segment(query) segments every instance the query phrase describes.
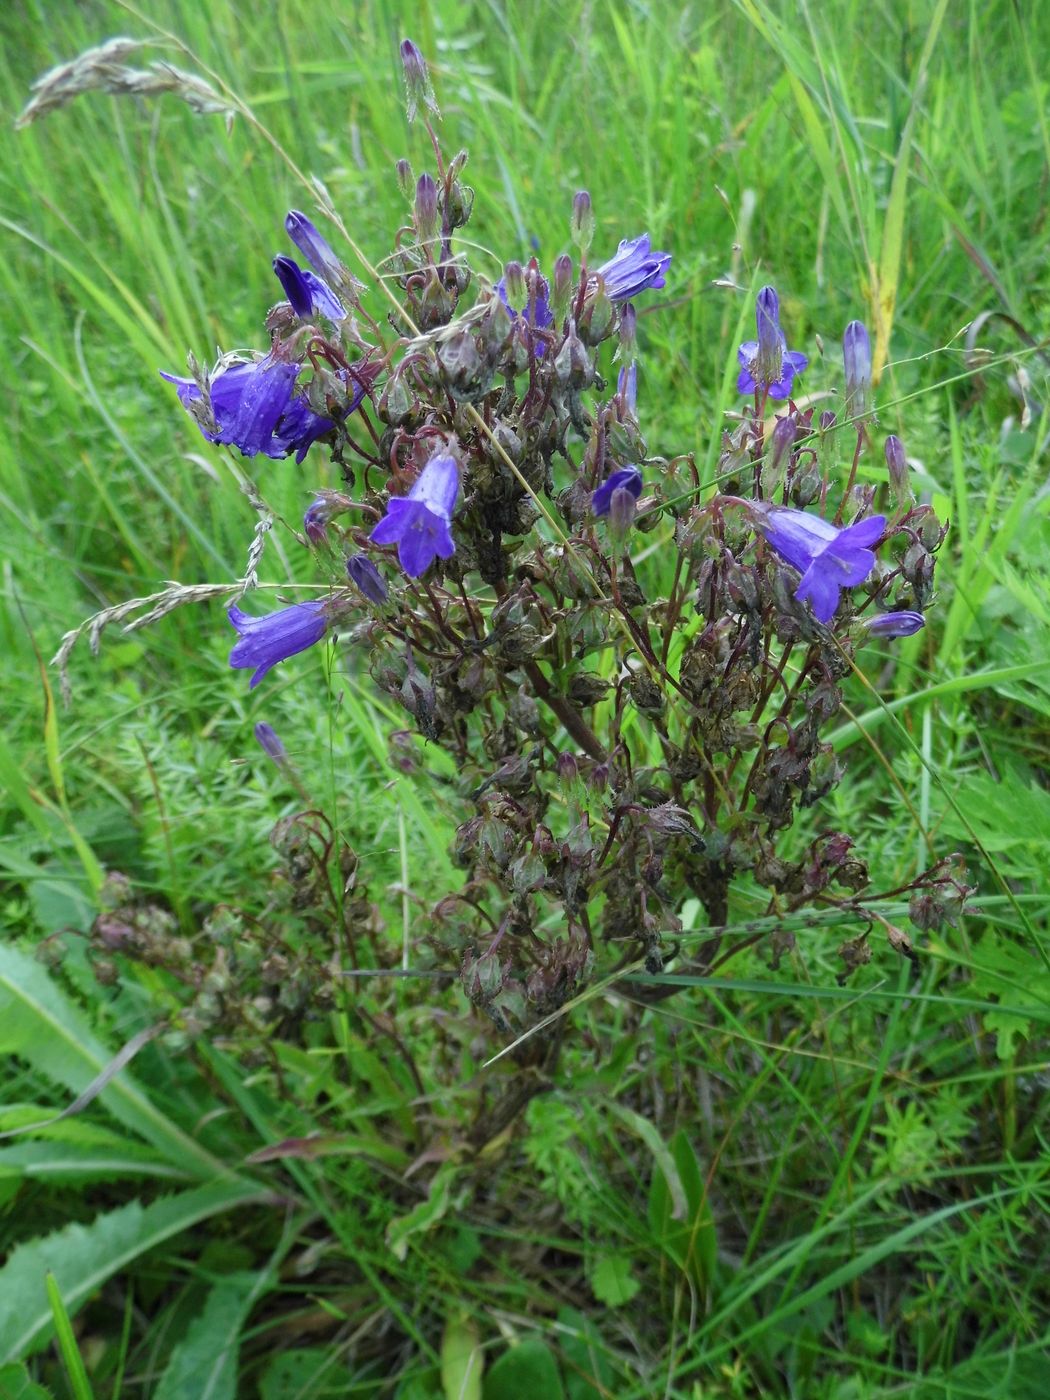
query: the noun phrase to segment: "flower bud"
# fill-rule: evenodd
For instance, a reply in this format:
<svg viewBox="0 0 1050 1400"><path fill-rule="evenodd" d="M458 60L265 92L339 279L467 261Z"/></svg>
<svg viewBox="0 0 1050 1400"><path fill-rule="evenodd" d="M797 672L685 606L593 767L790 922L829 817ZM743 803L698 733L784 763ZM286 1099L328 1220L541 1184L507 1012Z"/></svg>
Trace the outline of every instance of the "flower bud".
<svg viewBox="0 0 1050 1400"><path fill-rule="evenodd" d="M363 554L357 554L347 559L346 568L348 576L366 598L377 605L385 603L388 597L388 589L378 570L369 558Z"/></svg>
<svg viewBox="0 0 1050 1400"><path fill-rule="evenodd" d="M618 377L617 386L617 397L621 399L624 406L631 416L637 419L637 364L632 361L629 365L621 367Z"/></svg>
<svg viewBox="0 0 1050 1400"><path fill-rule="evenodd" d="M418 47L410 39L404 39L400 47L400 54L405 77L407 102L407 116L409 123L415 119L420 103L426 106L435 117L440 115L426 64Z"/></svg>
<svg viewBox="0 0 1050 1400"><path fill-rule="evenodd" d="M867 329L861 321L853 320L846 328L843 338L843 352L845 376L845 411L847 416L856 420L862 419L871 411L871 346Z"/></svg>
<svg viewBox="0 0 1050 1400"><path fill-rule="evenodd" d="M285 228L292 241L317 273L331 283L340 283L347 278L346 270L327 242L307 216L299 211L291 210L286 217Z"/></svg>
<svg viewBox="0 0 1050 1400"><path fill-rule="evenodd" d="M570 228L572 241L585 256L592 242L595 226L595 219L589 193L585 190L581 190L574 196Z"/></svg>
<svg viewBox="0 0 1050 1400"><path fill-rule="evenodd" d="M322 496L318 496L307 509L303 518L304 531L312 544L319 546L327 543L326 527L331 517L331 512L328 501Z"/></svg>
<svg viewBox="0 0 1050 1400"><path fill-rule="evenodd" d="M870 635L892 638L911 636L925 627L925 619L922 613L911 611L897 611L882 614L865 621L863 625Z"/></svg>
<svg viewBox="0 0 1050 1400"><path fill-rule="evenodd" d="M554 262L551 301L551 308L555 322L560 324L568 314L572 293L573 267L572 259L566 254L561 254Z"/></svg>
<svg viewBox="0 0 1050 1400"><path fill-rule="evenodd" d="M475 396L480 387L479 372L483 366L474 338L470 331L462 330L455 333L438 346L437 356L444 384L458 398Z"/></svg>
<svg viewBox="0 0 1050 1400"><path fill-rule="evenodd" d="M413 192L414 178L411 164L407 159L403 158L398 160L395 167L399 189L406 198L411 197Z"/></svg>
<svg viewBox="0 0 1050 1400"><path fill-rule="evenodd" d="M451 185L447 202L446 213L449 228L454 229L464 226L469 220L471 215L475 196L473 188L455 179Z"/></svg>
<svg viewBox="0 0 1050 1400"><path fill-rule="evenodd" d="M564 782L572 782L577 779L579 771L578 761L572 753L562 752L558 755L556 767L558 778Z"/></svg>
<svg viewBox="0 0 1050 1400"><path fill-rule="evenodd" d="M594 369L581 340L571 326L569 332L554 361L555 373L560 383L570 388L581 389L588 387L594 376Z"/></svg>
<svg viewBox="0 0 1050 1400"><path fill-rule="evenodd" d="M779 324L779 301L775 289L771 286L764 286L759 292L756 299L756 319L758 339L758 347L755 362L755 380L763 385L775 385L781 380L783 371L784 336Z"/></svg>
<svg viewBox="0 0 1050 1400"><path fill-rule="evenodd" d="M635 495L627 487L616 487L611 494L608 515L610 537L616 540L624 540L635 518L637 504Z"/></svg>
<svg viewBox="0 0 1050 1400"><path fill-rule="evenodd" d="M819 431L823 434L830 430L834 425L836 421L836 416L834 412L826 410L820 414L818 422Z"/></svg>
<svg viewBox="0 0 1050 1400"><path fill-rule="evenodd" d="M279 766L285 761L287 756L283 744L274 730L268 723L260 722L254 726L255 738L270 758Z"/></svg>
<svg viewBox="0 0 1050 1400"><path fill-rule="evenodd" d="M435 237L438 230L438 195L437 186L433 178L428 172L423 172L416 184L413 221L417 237L422 244L430 243Z"/></svg>

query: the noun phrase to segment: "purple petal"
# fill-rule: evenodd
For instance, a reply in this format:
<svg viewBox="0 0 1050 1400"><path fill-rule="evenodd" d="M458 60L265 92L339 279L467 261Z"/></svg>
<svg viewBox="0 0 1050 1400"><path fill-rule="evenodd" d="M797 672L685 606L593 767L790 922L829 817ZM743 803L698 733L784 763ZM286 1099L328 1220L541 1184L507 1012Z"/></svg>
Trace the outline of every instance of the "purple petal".
<svg viewBox="0 0 1050 1400"><path fill-rule="evenodd" d="M419 477L410 490L408 499L421 502L429 511L450 520L459 489L458 465L450 454L437 454L429 460Z"/></svg>
<svg viewBox="0 0 1050 1400"><path fill-rule="evenodd" d="M330 320L337 321L344 319L347 313L345 307L324 280L309 270L304 270L302 275L311 293L313 310L325 316Z"/></svg>
<svg viewBox="0 0 1050 1400"><path fill-rule="evenodd" d="M313 307L313 295L303 272L292 258L282 255L274 258L273 269L281 284L287 299L297 316L304 319L310 317Z"/></svg>
<svg viewBox="0 0 1050 1400"><path fill-rule="evenodd" d="M809 601L815 615L819 621L826 624L831 620L837 608L840 594L840 586L822 560L816 560L803 576L795 596L799 601Z"/></svg>
<svg viewBox="0 0 1050 1400"><path fill-rule="evenodd" d="M404 498L392 497L387 504L387 513L374 528L369 537L374 542L381 545L396 543L410 527L424 508L421 504Z"/></svg>
<svg viewBox="0 0 1050 1400"><path fill-rule="evenodd" d="M611 509L614 493L618 490L627 490L636 501L641 493L643 482L642 472L635 464L615 471L593 492L591 503L592 512L597 516L607 515Z"/></svg>

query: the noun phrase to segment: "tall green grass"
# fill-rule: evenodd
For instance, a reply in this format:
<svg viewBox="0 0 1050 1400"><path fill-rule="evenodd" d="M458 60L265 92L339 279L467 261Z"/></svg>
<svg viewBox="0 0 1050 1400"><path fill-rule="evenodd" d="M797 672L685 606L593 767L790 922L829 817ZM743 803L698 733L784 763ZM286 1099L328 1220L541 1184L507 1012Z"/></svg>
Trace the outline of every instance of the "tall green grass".
<svg viewBox="0 0 1050 1400"><path fill-rule="evenodd" d="M1049 13L1043 6L742 0L695 7L590 0L349 6L150 3L51 6L29 0L0 12L0 284L8 418L0 442L2 713L0 1048L11 1066L0 1132L48 1124L0 1142L0 1241L21 1248L0 1271L0 1396L23 1360L56 1394L153 1396L208 1395L446 1397L484 1395L930 1397L1042 1395L1048 1334L1045 1228L1048 836L1047 374L1047 218ZM469 231L492 270L536 240L547 263L565 247L572 192L591 189L603 250L644 229L676 255L663 303L643 312L641 406L653 450L693 450L711 474L750 285L775 281L797 344L832 340L855 314L882 329L881 425L904 436L919 489L954 526L938 562L939 601L927 632L887 649L834 739L850 770L819 818L854 835L880 877L905 881L934 852L966 851L980 894L964 924L923 940L917 978L878 944L871 965L839 988L836 946L862 930L812 918L777 972L755 951L653 1006L598 988L570 1016L560 1074L475 1164L466 1145L475 1113L527 1073L503 1058L444 978L358 979L301 1042L273 1045L279 1074L219 1043L177 1055L163 1037L134 1042L176 1006L175 989L151 968L99 988L84 951L102 869L121 869L195 939L205 912L228 903L258 915L277 897L268 829L302 803L254 749L250 726L264 717L281 731L313 800L352 845L395 944L389 962L423 970L419 914L457 882L448 852L459 809L454 776L426 749L395 783L387 734L402 723L340 659L306 654L252 696L226 663L231 631L215 604L73 654L74 706L58 707L40 663L89 612L162 585L238 578L258 515L241 487L246 470L278 523L260 575L269 588L311 581L289 533L329 467L228 460L201 440L156 371L261 339L284 211L311 203L279 149L326 184L357 245L376 260L405 214L392 163L427 160L425 137L403 123L396 44L406 31L432 56L447 146L467 145L478 197ZM246 124L94 95L20 133L11 127L33 75L116 32L158 38L157 25L245 100L277 146ZM29 961L32 947L66 955L52 974ZM733 937L763 912L739 899ZM978 351L968 355L965 328L983 311ZM807 389L834 377L816 355ZM83 1112L51 1122L79 1094Z"/></svg>

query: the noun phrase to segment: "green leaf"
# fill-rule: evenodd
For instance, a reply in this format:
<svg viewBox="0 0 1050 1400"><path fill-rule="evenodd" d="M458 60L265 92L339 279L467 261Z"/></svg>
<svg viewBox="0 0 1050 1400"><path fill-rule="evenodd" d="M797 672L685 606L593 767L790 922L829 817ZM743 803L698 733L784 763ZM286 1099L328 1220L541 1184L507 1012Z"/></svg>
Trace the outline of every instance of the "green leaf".
<svg viewBox="0 0 1050 1400"><path fill-rule="evenodd" d="M0 1054L16 1054L39 1072L79 1096L105 1075L116 1056L94 1036L84 1016L38 962L15 946L0 944ZM210 1179L222 1174L224 1167L191 1138L176 1127L131 1078L127 1070L122 1068L99 1089L98 1100L124 1125L154 1145L170 1161L193 1175Z"/></svg>
<svg viewBox="0 0 1050 1400"><path fill-rule="evenodd" d="M154 1400L237 1400L238 1362L241 1333L254 1304L273 1285L270 1270L229 1274L217 1282L210 1291L202 1310L190 1325L183 1340L175 1347L154 1396Z"/></svg>
<svg viewBox="0 0 1050 1400"><path fill-rule="evenodd" d="M528 1339L507 1351L495 1362L485 1379L483 1391L484 1400L533 1400L564 1400L565 1395L554 1356L545 1344L537 1339Z"/></svg>
<svg viewBox="0 0 1050 1400"><path fill-rule="evenodd" d="M88 1224L73 1224L56 1233L30 1241L14 1249L0 1272L0 1362L17 1359L44 1346L52 1330L52 1312L45 1286L45 1276L52 1271L67 1308L74 1314L106 1280L130 1264L136 1257L202 1220L239 1206L266 1200L269 1196L255 1184L234 1178L161 1199L145 1207L136 1201L95 1219Z"/></svg>
<svg viewBox="0 0 1050 1400"><path fill-rule="evenodd" d="M654 1172L651 1185L648 1212L649 1223L660 1248L692 1281L697 1289L705 1296L712 1286L717 1258L717 1242L713 1219L702 1174L694 1149L684 1130L679 1130L671 1140L670 1151L688 1204L683 1218L677 1220L673 1213L673 1202L668 1185L659 1166Z"/></svg>
<svg viewBox="0 0 1050 1400"><path fill-rule="evenodd" d="M49 1272L46 1276L46 1290L53 1317L58 1346L75 1400L93 1400L93 1394L86 1370L62 1296L53 1275Z"/></svg>
<svg viewBox="0 0 1050 1400"><path fill-rule="evenodd" d="M0 1175L13 1174L20 1178L47 1180L60 1183L99 1180L113 1181L121 1177L136 1176L159 1177L176 1181L185 1180L189 1174L177 1168L137 1142L130 1142L116 1149L94 1147L89 1145L56 1141L22 1142L0 1149Z"/></svg>
<svg viewBox="0 0 1050 1400"><path fill-rule="evenodd" d="M260 1400L306 1400L313 1395L330 1392L321 1390L318 1384L324 1374L339 1364L338 1354L327 1348L295 1348L275 1356L268 1365L259 1382Z"/></svg>
<svg viewBox="0 0 1050 1400"><path fill-rule="evenodd" d="M452 1203L452 1188L457 1170L453 1164L445 1163L440 1167L431 1184L428 1196L404 1216L391 1220L386 1229L386 1243L397 1259L403 1261L407 1254L409 1238L413 1235L428 1232L439 1223Z"/></svg>
<svg viewBox="0 0 1050 1400"><path fill-rule="evenodd" d="M53 1393L33 1381L22 1364L0 1365L0 1397L4 1400L54 1400Z"/></svg>
<svg viewBox="0 0 1050 1400"><path fill-rule="evenodd" d="M441 1342L441 1381L445 1400L481 1400L484 1363L477 1326L471 1318L461 1315L448 1318Z"/></svg>
<svg viewBox="0 0 1050 1400"><path fill-rule="evenodd" d="M621 1255L602 1255L588 1276L595 1298L610 1307L618 1307L629 1303L639 1291L640 1285L631 1272L630 1260Z"/></svg>
<svg viewBox="0 0 1050 1400"><path fill-rule="evenodd" d="M604 1400L613 1393L613 1374L606 1355L607 1349L594 1322L577 1309L563 1307L558 1314L558 1345L562 1356L567 1400Z"/></svg>

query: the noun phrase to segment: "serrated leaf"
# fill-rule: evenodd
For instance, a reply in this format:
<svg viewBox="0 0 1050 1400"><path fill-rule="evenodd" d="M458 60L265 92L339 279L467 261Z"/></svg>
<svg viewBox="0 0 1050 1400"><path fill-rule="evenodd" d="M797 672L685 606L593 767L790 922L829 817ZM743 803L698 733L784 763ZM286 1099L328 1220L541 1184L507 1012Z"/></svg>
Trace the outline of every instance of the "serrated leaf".
<svg viewBox="0 0 1050 1400"><path fill-rule="evenodd" d="M640 1284L633 1276L629 1259L621 1255L608 1254L601 1257L591 1271L589 1277L592 1290L597 1300L610 1307L618 1307L629 1303L639 1291Z"/></svg>
<svg viewBox="0 0 1050 1400"><path fill-rule="evenodd" d="M130 1264L136 1257L202 1220L233 1208L269 1198L255 1183L235 1179L201 1187L142 1206L136 1201L84 1224L74 1224L52 1234L24 1243L14 1250L0 1272L0 1362L18 1359L44 1346L52 1331L52 1314L45 1286L46 1273L53 1272L67 1309L74 1314L106 1280Z"/></svg>
<svg viewBox="0 0 1050 1400"><path fill-rule="evenodd" d="M241 1333L253 1306L272 1284L271 1271L233 1273L219 1280L211 1289L200 1313L190 1325L183 1340L175 1347L154 1395L154 1400L237 1400L238 1364Z"/></svg>
<svg viewBox="0 0 1050 1400"><path fill-rule="evenodd" d="M445 1400L481 1400L484 1363L477 1326L471 1318L464 1316L455 1316L448 1319L444 1329L441 1346L441 1380Z"/></svg>
<svg viewBox="0 0 1050 1400"><path fill-rule="evenodd" d="M34 1382L22 1364L0 1365L0 1397L4 1400L54 1400L52 1392Z"/></svg>
<svg viewBox="0 0 1050 1400"><path fill-rule="evenodd" d="M0 945L0 1054L16 1054L48 1078L79 1096L104 1074L116 1054L101 1044L90 1028L83 1013L32 957L12 945ZM212 1179L222 1173L224 1166L172 1123L130 1076L124 1068L98 1092L98 1100L119 1121L159 1149L165 1158L198 1177Z"/></svg>
<svg viewBox="0 0 1050 1400"><path fill-rule="evenodd" d="M555 1358L547 1346L537 1339L529 1339L513 1347L498 1358L486 1376L483 1388L483 1400L533 1400L564 1400L564 1392Z"/></svg>

